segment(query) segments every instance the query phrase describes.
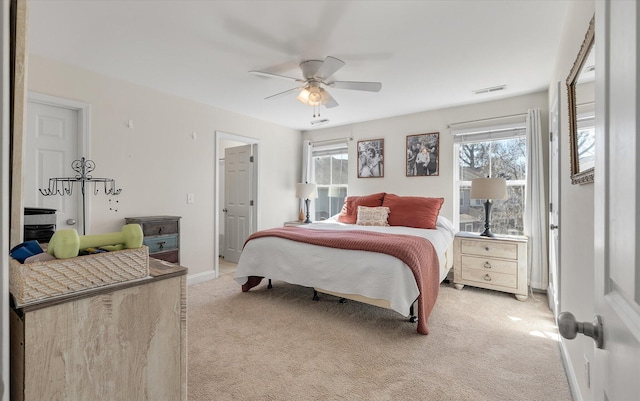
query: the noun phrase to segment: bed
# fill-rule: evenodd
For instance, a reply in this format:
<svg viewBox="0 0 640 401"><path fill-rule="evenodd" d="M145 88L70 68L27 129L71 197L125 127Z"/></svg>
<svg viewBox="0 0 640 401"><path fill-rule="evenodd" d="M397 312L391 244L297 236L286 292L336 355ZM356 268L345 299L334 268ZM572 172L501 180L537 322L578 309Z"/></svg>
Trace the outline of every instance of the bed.
<svg viewBox="0 0 640 401"><path fill-rule="evenodd" d="M341 214L324 221L296 227L287 227L263 230L253 234L246 242L235 273L235 280L247 291L257 285L265 278L313 288L315 291L391 309L415 321L414 304L418 306L418 333L428 334L427 319L436 299L439 285L446 277L452 265L452 245L455 232L453 225L449 220L437 214L443 201L438 204L435 217L431 206L430 228L414 227L397 224L422 225L419 221L420 208L408 208L401 202L402 209L390 202L383 206L383 200L366 203L366 197L358 197L355 203L352 197L347 199ZM382 216L374 216L373 220L394 225L364 225L370 222L366 214L382 212ZM402 214L400 210L411 212L411 222L389 218L396 211L396 218ZM365 248L351 249L353 241L365 243ZM400 248L408 248L409 257L401 253ZM395 199L393 194L381 194L389 199ZM340 242L341 237L350 244L345 245ZM401 197L405 202L408 198L423 199L415 197ZM355 221L350 217L344 217L355 213ZM318 243L310 243L317 239Z"/></svg>

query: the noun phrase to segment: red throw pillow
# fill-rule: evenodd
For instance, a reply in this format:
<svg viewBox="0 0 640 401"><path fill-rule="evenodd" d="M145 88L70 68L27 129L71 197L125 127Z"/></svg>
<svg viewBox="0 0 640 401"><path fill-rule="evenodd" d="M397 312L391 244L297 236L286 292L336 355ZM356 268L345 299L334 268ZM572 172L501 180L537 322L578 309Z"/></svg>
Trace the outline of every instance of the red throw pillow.
<svg viewBox="0 0 640 401"><path fill-rule="evenodd" d="M388 222L390 226L402 226L432 229L436 228L436 224L440 209L444 201L444 198L429 198L425 197L401 196L386 193L382 206L389 207L390 211L388 218Z"/></svg>
<svg viewBox="0 0 640 401"><path fill-rule="evenodd" d="M351 196L346 198L341 212L338 218L339 222L350 224L356 224L357 216L358 206L373 207L377 207L382 206L383 200L385 196L385 192L362 196Z"/></svg>

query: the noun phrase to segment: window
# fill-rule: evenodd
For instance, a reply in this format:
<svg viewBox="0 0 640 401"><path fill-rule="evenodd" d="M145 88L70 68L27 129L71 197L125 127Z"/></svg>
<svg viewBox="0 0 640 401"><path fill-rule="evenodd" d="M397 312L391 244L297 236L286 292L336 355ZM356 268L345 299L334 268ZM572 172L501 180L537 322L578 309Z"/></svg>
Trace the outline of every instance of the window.
<svg viewBox="0 0 640 401"><path fill-rule="evenodd" d="M313 210L313 220L324 220L340 212L347 194L348 182L348 149L346 143L341 143L336 145L320 147L314 146L312 151L311 160L311 170L310 174L317 186L317 197L314 201Z"/></svg>
<svg viewBox="0 0 640 401"><path fill-rule="evenodd" d="M458 219L457 223L461 231L481 232L484 227L484 200L470 198L471 180L475 178L488 177L501 177L507 181L508 200L494 200L491 213L491 231L497 234L510 235L524 235L524 215L526 180L526 132L524 126L515 125L508 127L486 129L481 132L468 132L461 134L454 133L455 147L455 152L457 156L456 188L459 195L459 209L456 214Z"/></svg>

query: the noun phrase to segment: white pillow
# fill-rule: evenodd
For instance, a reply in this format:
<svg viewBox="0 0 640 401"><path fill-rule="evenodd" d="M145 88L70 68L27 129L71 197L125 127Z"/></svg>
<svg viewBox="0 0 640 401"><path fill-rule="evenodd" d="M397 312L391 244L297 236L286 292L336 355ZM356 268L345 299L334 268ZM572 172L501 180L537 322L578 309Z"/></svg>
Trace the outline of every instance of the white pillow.
<svg viewBox="0 0 640 401"><path fill-rule="evenodd" d="M389 226L387 219L389 214L389 207L372 207L358 206L357 215L356 225L371 226Z"/></svg>

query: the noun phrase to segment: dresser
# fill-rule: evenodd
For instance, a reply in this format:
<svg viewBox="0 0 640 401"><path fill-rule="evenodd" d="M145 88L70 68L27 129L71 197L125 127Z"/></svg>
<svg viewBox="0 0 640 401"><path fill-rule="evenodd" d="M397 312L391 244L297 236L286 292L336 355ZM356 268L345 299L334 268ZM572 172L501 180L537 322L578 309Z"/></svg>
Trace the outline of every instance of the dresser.
<svg viewBox="0 0 640 401"><path fill-rule="evenodd" d="M527 245L528 241L526 237L510 237L506 236L484 237L474 233L461 232L455 235L454 244L454 287L461 290L464 285L468 285L515 294L516 299L523 301L528 297L527 274Z"/></svg>
<svg viewBox="0 0 640 401"><path fill-rule="evenodd" d="M173 263L180 263L179 251L180 249L180 216L145 216L143 217L129 217L125 218L126 224L140 224L144 235L143 243L149 247L149 256L153 258L164 260Z"/></svg>
<svg viewBox="0 0 640 401"><path fill-rule="evenodd" d="M162 401L187 401L186 292L186 268L159 260L149 259L150 277L64 295L10 310L11 400L16 401Z"/></svg>

